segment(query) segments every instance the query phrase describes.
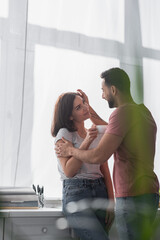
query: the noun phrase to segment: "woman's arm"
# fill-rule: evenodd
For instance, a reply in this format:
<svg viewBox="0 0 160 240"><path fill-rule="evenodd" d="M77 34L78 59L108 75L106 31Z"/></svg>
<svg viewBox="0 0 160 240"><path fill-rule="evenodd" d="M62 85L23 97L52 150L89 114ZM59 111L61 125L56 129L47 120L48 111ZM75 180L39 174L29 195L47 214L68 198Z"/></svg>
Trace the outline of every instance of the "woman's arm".
<svg viewBox="0 0 160 240"><path fill-rule="evenodd" d="M102 173L104 177L105 184L107 189L108 194L108 198L113 201L114 201L114 195L112 182L110 173L108 165L108 164L107 160L106 162L102 164L100 168Z"/></svg>
<svg viewBox="0 0 160 240"><path fill-rule="evenodd" d="M73 157L68 157L70 158L64 157L58 157L58 159L59 159L64 172L66 176L71 178L72 177L78 172L81 167L83 163L83 162ZM79 148L79 149L83 150L87 150L92 142L96 137L98 132L95 126L94 126L89 129L88 129L86 137L81 144ZM63 143L63 140L58 140L56 144L61 143Z"/></svg>
<svg viewBox="0 0 160 240"><path fill-rule="evenodd" d="M113 223L115 215L114 217L114 203L115 205L114 196L113 187L111 178L110 173L108 166L108 162L105 162L105 163L101 165L101 171L103 174L106 187L108 193L109 203L108 201L108 206L106 210L106 220L105 218L106 226L106 230L109 231Z"/></svg>

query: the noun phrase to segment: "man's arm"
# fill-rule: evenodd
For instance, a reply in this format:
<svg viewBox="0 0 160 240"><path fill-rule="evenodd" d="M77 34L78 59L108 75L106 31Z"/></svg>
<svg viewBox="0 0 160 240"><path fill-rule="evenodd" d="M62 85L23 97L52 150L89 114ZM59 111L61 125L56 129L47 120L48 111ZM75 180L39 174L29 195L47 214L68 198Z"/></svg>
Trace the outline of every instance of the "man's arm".
<svg viewBox="0 0 160 240"><path fill-rule="evenodd" d="M56 154L60 157L67 157L72 156L84 162L89 163L95 164L98 163L102 164L103 163L111 157L111 156L117 149L121 143L122 139L123 138L116 135L105 133L101 140L96 148L88 150L80 150L73 147L70 143L70 142L64 139L63 138L64 143L57 144L56 149L55 147Z"/></svg>
<svg viewBox="0 0 160 240"><path fill-rule="evenodd" d="M96 125L107 125L108 123L101 118L100 117L89 104L90 118L90 119L92 122L93 123Z"/></svg>
<svg viewBox="0 0 160 240"><path fill-rule="evenodd" d="M107 125L108 123L101 118L100 117L90 105L89 102L88 96L80 89L77 90L77 91L89 106L90 117L90 121L91 120L93 124L98 125Z"/></svg>

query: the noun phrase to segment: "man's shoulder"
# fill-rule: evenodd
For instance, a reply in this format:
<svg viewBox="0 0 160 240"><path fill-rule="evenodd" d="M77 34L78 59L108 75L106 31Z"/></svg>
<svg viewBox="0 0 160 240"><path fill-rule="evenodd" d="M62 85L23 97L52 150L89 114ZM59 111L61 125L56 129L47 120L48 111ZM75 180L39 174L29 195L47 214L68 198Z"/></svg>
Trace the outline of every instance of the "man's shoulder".
<svg viewBox="0 0 160 240"><path fill-rule="evenodd" d="M132 111L134 110L132 109L136 109L135 108L134 104L125 104L123 105L122 105L118 107L113 111L111 115L112 117L116 115L123 115L121 116L125 115L125 113Z"/></svg>
<svg viewBox="0 0 160 240"><path fill-rule="evenodd" d="M140 111L146 111L150 112L149 111L144 104L128 103L129 104L125 104L118 107L117 108L114 112L114 114L123 114L128 112L129 113L133 112L132 113Z"/></svg>
<svg viewBox="0 0 160 240"><path fill-rule="evenodd" d="M140 111L138 104L125 104L123 105L122 105L118 107L114 110L110 116L110 121L114 122L118 121L119 122L123 122L125 124L126 122L130 122L130 121L132 122L136 120L137 122Z"/></svg>

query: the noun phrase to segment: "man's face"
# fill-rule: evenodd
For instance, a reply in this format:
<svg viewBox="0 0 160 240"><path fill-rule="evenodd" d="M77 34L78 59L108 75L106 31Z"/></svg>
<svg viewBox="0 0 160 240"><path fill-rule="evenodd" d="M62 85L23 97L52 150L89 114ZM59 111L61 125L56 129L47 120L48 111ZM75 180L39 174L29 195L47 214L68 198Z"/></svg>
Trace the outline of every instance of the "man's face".
<svg viewBox="0 0 160 240"><path fill-rule="evenodd" d="M113 108L115 104L115 102L111 89L111 87L109 87L105 84L105 80L103 78L102 83L102 98L106 100L108 102L109 108Z"/></svg>

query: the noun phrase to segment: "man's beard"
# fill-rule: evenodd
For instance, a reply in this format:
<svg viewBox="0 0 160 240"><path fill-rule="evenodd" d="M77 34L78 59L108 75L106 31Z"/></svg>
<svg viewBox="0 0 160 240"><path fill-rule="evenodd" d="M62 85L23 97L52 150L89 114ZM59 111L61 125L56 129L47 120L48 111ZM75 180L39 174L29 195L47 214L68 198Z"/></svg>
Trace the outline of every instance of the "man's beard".
<svg viewBox="0 0 160 240"><path fill-rule="evenodd" d="M110 99L108 101L109 108L114 108L115 104L115 103L114 99L110 96Z"/></svg>

